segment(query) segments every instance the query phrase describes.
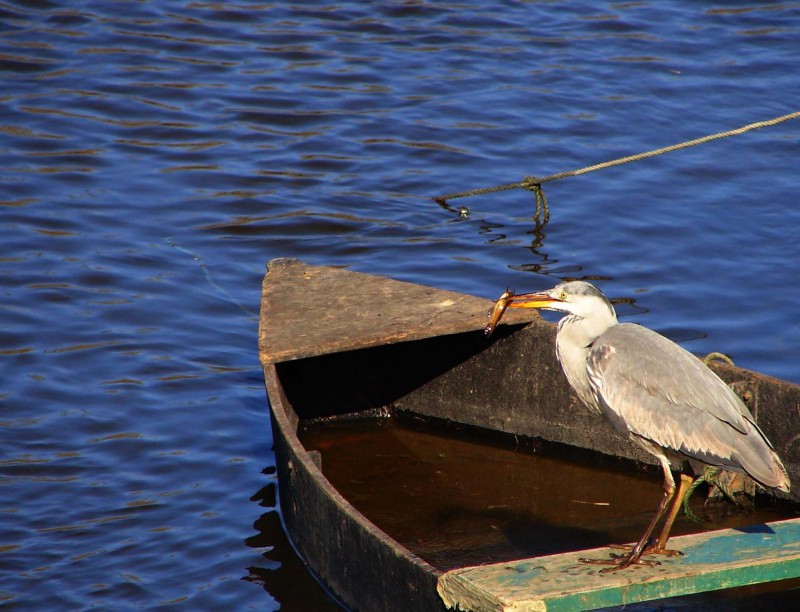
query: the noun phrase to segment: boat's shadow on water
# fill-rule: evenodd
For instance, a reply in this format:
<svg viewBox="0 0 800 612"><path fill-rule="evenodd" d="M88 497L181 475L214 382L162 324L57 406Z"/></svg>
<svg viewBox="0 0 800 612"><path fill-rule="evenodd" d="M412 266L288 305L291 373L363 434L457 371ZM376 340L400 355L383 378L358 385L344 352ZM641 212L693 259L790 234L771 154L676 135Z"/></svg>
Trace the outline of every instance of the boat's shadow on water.
<svg viewBox="0 0 800 612"><path fill-rule="evenodd" d="M321 612L342 610L334 601L335 597L315 578L297 554L287 537L278 509L275 505L276 492L274 483L271 483L252 496L252 500L266 507L273 506L271 510L262 514L253 526L257 533L246 540L245 544L249 547L263 551L261 564L246 568L247 572L242 579L260 585L278 602L290 602L299 609L317 610Z"/></svg>

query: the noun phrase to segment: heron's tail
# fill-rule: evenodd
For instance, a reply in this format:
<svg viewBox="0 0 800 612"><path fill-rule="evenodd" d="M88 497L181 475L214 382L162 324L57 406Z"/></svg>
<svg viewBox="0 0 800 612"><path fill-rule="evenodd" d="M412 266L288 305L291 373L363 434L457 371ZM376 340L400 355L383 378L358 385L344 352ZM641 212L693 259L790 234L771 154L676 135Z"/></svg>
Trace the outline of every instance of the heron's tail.
<svg viewBox="0 0 800 612"><path fill-rule="evenodd" d="M769 487L774 487L780 490L788 493L790 490L790 481L786 470L781 460L773 450L773 463L772 467L771 480L763 480L757 477L756 480Z"/></svg>
<svg viewBox="0 0 800 612"><path fill-rule="evenodd" d="M771 445L756 424L748 420L752 428L748 433L746 437L747 442L739 445L734 453L734 457L749 476L765 487L778 489L788 493L790 489L790 481L786 470L781 460L772 448Z"/></svg>

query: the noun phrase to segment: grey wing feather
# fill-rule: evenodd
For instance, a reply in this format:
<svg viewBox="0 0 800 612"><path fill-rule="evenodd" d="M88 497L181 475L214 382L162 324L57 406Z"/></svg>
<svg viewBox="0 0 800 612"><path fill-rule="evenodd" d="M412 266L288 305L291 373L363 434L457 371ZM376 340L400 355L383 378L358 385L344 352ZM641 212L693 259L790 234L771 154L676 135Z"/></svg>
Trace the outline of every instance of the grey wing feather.
<svg viewBox="0 0 800 612"><path fill-rule="evenodd" d="M607 415L619 428L654 442L660 446L674 449L708 463L744 469L759 481L768 483L774 479L771 447L752 419L748 410L728 386L695 357L671 341L648 329L634 324L621 324L611 328L594 343L587 360L587 369L592 390Z"/></svg>

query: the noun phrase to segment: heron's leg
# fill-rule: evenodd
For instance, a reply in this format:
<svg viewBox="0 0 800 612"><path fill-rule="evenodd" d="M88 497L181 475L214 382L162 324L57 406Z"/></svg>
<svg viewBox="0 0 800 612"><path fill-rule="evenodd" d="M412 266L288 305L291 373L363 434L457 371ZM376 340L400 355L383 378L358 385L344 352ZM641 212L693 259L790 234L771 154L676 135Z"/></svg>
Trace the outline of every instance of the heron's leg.
<svg viewBox="0 0 800 612"><path fill-rule="evenodd" d="M672 476L669 462L663 454L657 455L664 474L663 488L664 492L656 513L642 536L628 554L620 555L612 554L610 559L595 559L579 558L580 562L585 563L608 565L612 566L602 569L599 573L606 573L626 568L634 564L653 566L661 563L654 560L640 560L648 543L653 530L666 511L668 505L675 495L676 487Z"/></svg>
<svg viewBox="0 0 800 612"><path fill-rule="evenodd" d="M670 556L684 554L680 551L666 549L666 545L669 538L669 534L673 524L678 515L683 504L684 499L694 481L693 478L685 474L681 473L677 492L674 496L672 505L668 514L661 532L654 544L645 550L645 554L664 554Z"/></svg>

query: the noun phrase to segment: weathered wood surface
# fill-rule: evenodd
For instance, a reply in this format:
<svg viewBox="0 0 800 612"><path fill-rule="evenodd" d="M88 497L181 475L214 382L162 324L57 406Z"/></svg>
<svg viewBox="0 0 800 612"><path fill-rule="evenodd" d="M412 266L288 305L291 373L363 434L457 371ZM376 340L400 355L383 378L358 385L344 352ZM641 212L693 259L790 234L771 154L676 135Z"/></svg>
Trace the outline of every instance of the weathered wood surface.
<svg viewBox="0 0 800 612"><path fill-rule="evenodd" d="M491 300L337 268L307 265L295 259L277 259L270 262L262 289L262 304L259 346L262 363L287 361L312 356L482 329L487 323L487 313L493 304ZM507 311L500 325L528 322L539 316L534 311L526 310Z"/></svg>
<svg viewBox="0 0 800 612"><path fill-rule="evenodd" d="M603 575L598 572L603 566L581 564L578 557L607 558L611 549L601 548L497 564L453 570L440 576L437 588L447 607L464 611L485 612L531 612L588 609L595 609L796 577L800 576L800 518L739 530L729 529L687 536L670 538L670 547L683 551L685 556L659 557L663 565L653 567L639 566Z"/></svg>

